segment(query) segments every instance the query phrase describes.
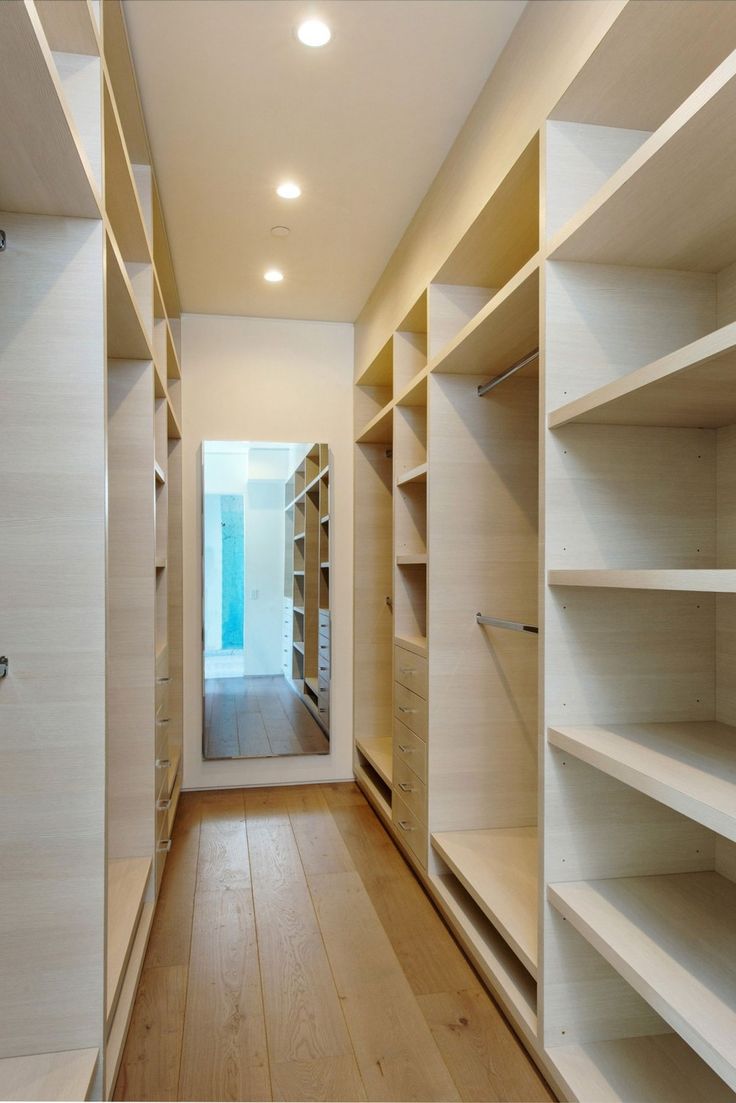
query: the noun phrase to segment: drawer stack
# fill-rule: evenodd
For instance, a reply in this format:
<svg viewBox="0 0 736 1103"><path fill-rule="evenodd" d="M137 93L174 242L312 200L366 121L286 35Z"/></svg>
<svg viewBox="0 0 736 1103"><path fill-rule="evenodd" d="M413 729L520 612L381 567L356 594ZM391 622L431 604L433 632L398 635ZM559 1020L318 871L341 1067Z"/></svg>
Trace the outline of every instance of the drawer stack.
<svg viewBox="0 0 736 1103"><path fill-rule="evenodd" d="M171 725L168 662L168 657L164 650L157 663L156 676L155 786L156 798L155 810L156 822L156 880L157 892L160 884L166 859L170 846L174 815L181 783L180 754L169 738L169 730Z"/></svg>
<svg viewBox="0 0 736 1103"><path fill-rule="evenodd" d="M290 598L284 598L283 606L282 625L282 668L284 675L287 679L291 679L292 673L293 617L293 600Z"/></svg>
<svg viewBox="0 0 736 1103"><path fill-rule="evenodd" d="M425 657L396 644L394 650L393 788L392 817L398 835L411 850L424 867L427 863L427 707L428 663Z"/></svg>
<svg viewBox="0 0 736 1103"><path fill-rule="evenodd" d="M319 612L318 661L318 706L321 719L325 725L329 727L329 704L331 663L330 612L320 608Z"/></svg>

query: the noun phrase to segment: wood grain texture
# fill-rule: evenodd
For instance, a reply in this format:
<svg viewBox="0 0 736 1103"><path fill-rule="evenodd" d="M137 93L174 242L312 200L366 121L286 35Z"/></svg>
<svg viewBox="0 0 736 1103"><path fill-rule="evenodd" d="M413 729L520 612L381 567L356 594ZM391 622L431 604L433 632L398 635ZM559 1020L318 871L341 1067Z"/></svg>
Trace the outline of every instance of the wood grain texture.
<svg viewBox="0 0 736 1103"><path fill-rule="evenodd" d="M214 890L198 891L195 896L186 1014L183 1037L179 1092L182 1099L212 1100L260 1098L257 1093L267 1081L267 1052L253 902L250 889L238 886L222 885Z"/></svg>
<svg viewBox="0 0 736 1103"><path fill-rule="evenodd" d="M5 1100L26 1101L56 1100L62 1103L86 1099L91 1086L98 1057L98 1049L89 1049L15 1057L0 1059L0 1098Z"/></svg>
<svg viewBox="0 0 736 1103"><path fill-rule="evenodd" d="M187 989L187 967L179 965L148 968L148 958L142 975L114 1094L114 1099L163 1100L178 1100L179 1073Z"/></svg>
<svg viewBox="0 0 736 1103"><path fill-rule="evenodd" d="M243 795L241 789L203 794L200 798L201 818L197 875L197 892L228 887L244 888L250 886L250 875Z"/></svg>

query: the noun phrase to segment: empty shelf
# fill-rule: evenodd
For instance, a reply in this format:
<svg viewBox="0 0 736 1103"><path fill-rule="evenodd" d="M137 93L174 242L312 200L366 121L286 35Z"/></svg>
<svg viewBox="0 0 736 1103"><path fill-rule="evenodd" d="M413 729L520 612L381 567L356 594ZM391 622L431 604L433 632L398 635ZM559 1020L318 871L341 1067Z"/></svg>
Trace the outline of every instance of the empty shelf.
<svg viewBox="0 0 736 1103"><path fill-rule="evenodd" d="M735 1095L712 1070L675 1033L668 1033L555 1047L549 1051L557 1072L561 1076L569 1098L584 1101L594 1100L598 1103L702 1103L735 1103Z"/></svg>
<svg viewBox="0 0 736 1103"><path fill-rule="evenodd" d="M538 879L537 827L522 827L436 833L431 836L432 846L444 860L489 920L496 928L535 979L537 969Z"/></svg>
<svg viewBox="0 0 736 1103"><path fill-rule="evenodd" d="M552 412L549 417L549 428L556 428L569 423L703 427L714 428L733 424L736 419L736 393L732 384L736 367L736 323L731 323L650 364L628 374Z"/></svg>
<svg viewBox="0 0 736 1103"><path fill-rule="evenodd" d="M538 291L539 287L539 257L537 253L495 294L484 308L467 324L430 364L431 372L493 375L502 371L539 343Z"/></svg>
<svg viewBox="0 0 736 1103"><path fill-rule="evenodd" d="M413 483L426 483L428 466L427 461L412 468L397 478L397 486L401 486Z"/></svg>
<svg viewBox="0 0 736 1103"><path fill-rule="evenodd" d="M550 570L548 576L549 585L580 587L591 587L724 593L736 592L736 570L724 569L702 569L664 570L643 569L617 570L596 569L592 570Z"/></svg>
<svg viewBox="0 0 736 1103"><path fill-rule="evenodd" d="M126 858L108 861L107 912L107 1013L108 1019L115 1007L124 977L127 963L134 941L151 865L151 857Z"/></svg>
<svg viewBox="0 0 736 1103"><path fill-rule="evenodd" d="M736 111L736 57L732 54L713 72L563 228L550 245L550 258L642 267L718 272L733 262L733 244L736 231L736 215L732 200L732 183L736 170L736 144L733 140Z"/></svg>
<svg viewBox="0 0 736 1103"><path fill-rule="evenodd" d="M98 1056L98 1049L86 1049L38 1054L0 1059L0 1100L35 1101L53 1100L60 1102L86 1100L91 1086Z"/></svg>
<svg viewBox="0 0 736 1103"><path fill-rule="evenodd" d="M154 462L154 471L156 482L162 485L166 483L166 477L163 470L161 466L158 462Z"/></svg>
<svg viewBox="0 0 736 1103"><path fill-rule="evenodd" d="M111 358L153 360L153 354L149 338L144 328L128 275L119 252L118 246L108 234L106 240L107 275L106 288L107 323L107 353Z"/></svg>
<svg viewBox="0 0 736 1103"><path fill-rule="evenodd" d="M397 555L396 562L398 566L426 565L428 560L427 553L418 553L414 554L409 554Z"/></svg>
<svg viewBox="0 0 736 1103"><path fill-rule="evenodd" d="M356 438L356 443L391 443L393 438L393 403L391 402L375 415L367 424Z"/></svg>
<svg viewBox="0 0 736 1103"><path fill-rule="evenodd" d="M549 731L549 743L736 842L736 728L717 722L681 722L578 727L552 727Z"/></svg>
<svg viewBox="0 0 736 1103"><path fill-rule="evenodd" d="M736 1027L736 885L715 872L704 872L559 883L548 886L548 899L561 914L733 1089L736 1085L735 1043Z"/></svg>
<svg viewBox="0 0 736 1103"><path fill-rule="evenodd" d="M373 737L356 740L356 746L388 786L392 786L393 764L393 742L391 737Z"/></svg>
<svg viewBox="0 0 736 1103"><path fill-rule="evenodd" d="M428 654L428 648L427 637L423 636L415 636L397 635L395 638L395 644L421 656L426 658Z"/></svg>
<svg viewBox="0 0 736 1103"><path fill-rule="evenodd" d="M293 648L299 652L303 655L304 653L304 643L299 641L293 641Z"/></svg>
<svg viewBox="0 0 736 1103"><path fill-rule="evenodd" d="M427 382L428 370L425 366L410 382L398 396L394 405L427 407Z"/></svg>
<svg viewBox="0 0 736 1103"><path fill-rule="evenodd" d="M303 531L294 535L294 541L303 540L305 536L305 532Z"/></svg>

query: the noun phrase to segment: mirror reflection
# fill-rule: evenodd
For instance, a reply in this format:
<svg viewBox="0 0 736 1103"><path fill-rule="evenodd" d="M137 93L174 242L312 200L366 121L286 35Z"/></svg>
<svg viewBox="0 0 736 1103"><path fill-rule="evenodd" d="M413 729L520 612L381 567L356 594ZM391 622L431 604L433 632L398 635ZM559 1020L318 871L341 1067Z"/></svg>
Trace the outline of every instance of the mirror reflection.
<svg viewBox="0 0 736 1103"><path fill-rule="evenodd" d="M330 653L330 467L328 446L323 443L287 443L244 441L207 441L203 443L203 696L204 700L203 755L206 759L246 758L329 753Z"/></svg>

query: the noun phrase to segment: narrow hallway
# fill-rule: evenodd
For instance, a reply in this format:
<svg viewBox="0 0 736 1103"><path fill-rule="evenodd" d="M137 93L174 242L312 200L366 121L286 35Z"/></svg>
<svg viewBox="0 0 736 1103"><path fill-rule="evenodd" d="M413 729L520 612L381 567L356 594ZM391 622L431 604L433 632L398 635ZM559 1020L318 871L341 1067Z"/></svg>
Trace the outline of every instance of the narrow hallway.
<svg viewBox="0 0 736 1103"><path fill-rule="evenodd" d="M143 973L115 1093L116 1100L465 1100L540 1103L552 1098L528 1056L469 965L359 790L351 784L183 793Z"/></svg>

